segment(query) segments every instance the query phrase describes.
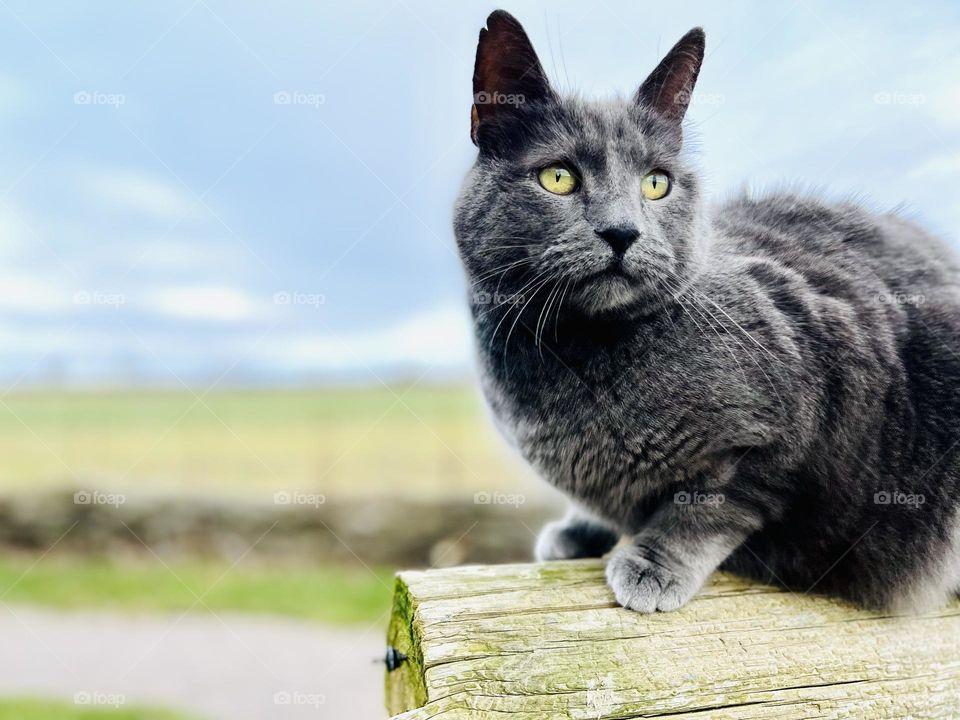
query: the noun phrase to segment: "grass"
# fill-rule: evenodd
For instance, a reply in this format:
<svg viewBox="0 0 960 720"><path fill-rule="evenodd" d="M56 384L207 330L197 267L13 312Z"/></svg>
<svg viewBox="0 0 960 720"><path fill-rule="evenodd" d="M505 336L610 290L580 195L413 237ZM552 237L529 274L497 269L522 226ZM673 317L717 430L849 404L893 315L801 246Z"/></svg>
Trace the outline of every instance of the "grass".
<svg viewBox="0 0 960 720"><path fill-rule="evenodd" d="M64 703L59 703L26 699L0 700L0 720L187 720L189 716L165 710L136 707L112 709L92 708Z"/></svg>
<svg viewBox="0 0 960 720"><path fill-rule="evenodd" d="M58 486L128 489L145 487L163 491L259 492L269 488L316 490L320 492L359 495L389 491L436 496L470 489L515 490L520 475L515 464L506 460L474 389L466 386L399 386L391 388L341 388L317 390L211 392L199 402L190 392L13 392L0 402L0 490L19 490Z"/></svg>
<svg viewBox="0 0 960 720"><path fill-rule="evenodd" d="M288 568L241 564L233 568L223 564L193 562L164 565L156 561L124 562L99 558L49 556L35 563L30 557L0 557L0 596L6 602L71 610L88 608L128 612L182 612L188 610L280 615L335 624L371 623L383 617L390 605L393 581L391 573L382 570L372 571L361 568ZM197 596L203 597L203 604L197 603Z"/></svg>

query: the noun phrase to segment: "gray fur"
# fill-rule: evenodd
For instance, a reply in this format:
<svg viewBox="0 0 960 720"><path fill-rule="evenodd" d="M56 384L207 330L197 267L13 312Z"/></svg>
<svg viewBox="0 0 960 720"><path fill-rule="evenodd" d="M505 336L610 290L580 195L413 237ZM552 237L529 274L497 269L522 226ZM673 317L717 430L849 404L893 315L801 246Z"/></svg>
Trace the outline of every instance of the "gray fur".
<svg viewBox="0 0 960 720"><path fill-rule="evenodd" d="M875 215L858 206L784 193L705 207L694 168L684 153L678 117L652 104L649 81L634 100L589 103L545 90L532 101L483 117L475 131L480 151L456 205L455 226L458 248L469 277L482 386L500 428L539 473L583 508L546 527L537 547L542 559L603 555L622 534L631 541L613 552L606 575L619 602L638 611L670 610L684 604L717 566L801 591L829 592L869 606L904 610L939 603L958 590L960 574L960 265L944 243L896 215ZM550 195L536 182L536 170L559 160L576 168L582 188L568 196ZM596 232L623 223L635 225L640 237L624 254L619 273L596 275L614 264L613 251ZM655 167L669 172L673 188L664 199L649 202L639 193L640 178ZM664 62L688 62L697 48L686 38Z"/></svg>
<svg viewBox="0 0 960 720"><path fill-rule="evenodd" d="M535 550L535 557L541 561L560 560L601 556L613 548L619 539L619 534L615 529L596 517L584 512L578 508L572 506L566 516L560 520L548 523L541 531L537 539Z"/></svg>

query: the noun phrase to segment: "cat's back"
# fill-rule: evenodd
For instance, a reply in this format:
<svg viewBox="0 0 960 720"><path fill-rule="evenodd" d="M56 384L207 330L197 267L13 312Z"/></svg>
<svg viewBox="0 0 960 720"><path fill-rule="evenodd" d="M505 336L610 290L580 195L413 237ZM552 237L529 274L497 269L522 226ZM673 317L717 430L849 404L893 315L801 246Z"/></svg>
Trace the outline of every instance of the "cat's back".
<svg viewBox="0 0 960 720"><path fill-rule="evenodd" d="M811 383L836 374L822 402L846 407L851 418L838 426L848 428L857 416L862 423L875 397L903 393L918 418L950 418L938 428L923 426L923 435L942 451L935 437L946 427L952 433L960 430L960 268L954 248L918 225L895 214L875 214L853 203L834 204L798 195L781 194L762 198L740 198L717 208L713 217L713 260L699 282L730 299L726 302L745 327L754 320L754 330L770 347L795 349Z"/></svg>
<svg viewBox="0 0 960 720"><path fill-rule="evenodd" d="M711 213L716 257L721 260L753 259L764 260L801 273L815 286L827 278L841 277L845 284L881 292L917 294L922 291L960 288L960 263L953 248L919 225L894 213L877 214L853 202L835 203L796 193L775 193L758 197L743 196L715 207Z"/></svg>

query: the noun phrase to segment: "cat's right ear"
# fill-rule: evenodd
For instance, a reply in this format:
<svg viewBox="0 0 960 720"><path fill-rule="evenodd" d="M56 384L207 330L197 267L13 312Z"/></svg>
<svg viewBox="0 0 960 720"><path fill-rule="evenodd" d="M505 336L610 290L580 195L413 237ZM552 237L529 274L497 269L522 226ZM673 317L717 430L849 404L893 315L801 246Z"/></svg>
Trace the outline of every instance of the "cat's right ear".
<svg viewBox="0 0 960 720"><path fill-rule="evenodd" d="M496 10L487 18L486 27L480 30L473 79L473 103L471 117L471 140L480 147L482 140L482 126L502 114L513 112L518 105L553 98L553 93L543 69L528 37L519 22L510 14L502 10Z"/></svg>
<svg viewBox="0 0 960 720"><path fill-rule="evenodd" d="M651 109L679 128L691 99L697 77L704 57L705 35L702 28L697 27L685 34L667 54L638 90L635 99L637 104Z"/></svg>

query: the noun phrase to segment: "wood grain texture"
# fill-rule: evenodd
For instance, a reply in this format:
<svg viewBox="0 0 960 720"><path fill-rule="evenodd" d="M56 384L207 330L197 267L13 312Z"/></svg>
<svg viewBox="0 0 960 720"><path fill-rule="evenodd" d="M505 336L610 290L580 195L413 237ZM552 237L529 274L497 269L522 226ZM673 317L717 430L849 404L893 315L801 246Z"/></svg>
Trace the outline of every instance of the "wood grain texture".
<svg viewBox="0 0 960 720"><path fill-rule="evenodd" d="M388 642L409 657L399 669L386 675L387 710L403 720L505 718L518 720L659 718L683 719L846 718L897 720L904 718L960 718L960 601L928 615L897 617L868 612L830 598L790 593L718 573L698 596L679 612L642 615L617 607L606 585L600 560L527 565L480 566L399 574Z"/></svg>

